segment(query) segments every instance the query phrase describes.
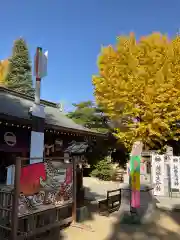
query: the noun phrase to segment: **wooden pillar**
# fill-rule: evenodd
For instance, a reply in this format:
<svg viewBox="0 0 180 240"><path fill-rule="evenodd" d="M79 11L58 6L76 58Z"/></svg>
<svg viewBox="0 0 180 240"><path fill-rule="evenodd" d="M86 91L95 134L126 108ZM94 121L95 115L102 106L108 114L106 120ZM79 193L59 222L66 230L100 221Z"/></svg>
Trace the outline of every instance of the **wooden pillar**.
<svg viewBox="0 0 180 240"><path fill-rule="evenodd" d="M11 236L11 240L17 240L18 223L18 200L20 192L20 182L21 166L21 158L16 158L15 168L15 172L14 189L13 199L12 208L12 214L11 219L12 229Z"/></svg>
<svg viewBox="0 0 180 240"><path fill-rule="evenodd" d="M72 158L73 168L73 209L72 213L73 221L76 222L77 220L77 194L76 196L77 192L77 178L76 173L77 161L76 157L74 157Z"/></svg>

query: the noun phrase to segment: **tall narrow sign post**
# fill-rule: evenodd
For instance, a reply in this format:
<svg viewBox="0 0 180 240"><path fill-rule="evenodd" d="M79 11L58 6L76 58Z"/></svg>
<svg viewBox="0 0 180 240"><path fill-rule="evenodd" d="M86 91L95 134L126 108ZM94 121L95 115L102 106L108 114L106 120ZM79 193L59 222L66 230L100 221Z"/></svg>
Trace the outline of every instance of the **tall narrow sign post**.
<svg viewBox="0 0 180 240"><path fill-rule="evenodd" d="M130 163L130 168L131 184L131 207L134 208L139 208L140 206L140 156L131 156Z"/></svg>
<svg viewBox="0 0 180 240"><path fill-rule="evenodd" d="M31 136L30 157L30 162L31 164L43 161L44 145L44 133L45 115L44 106L40 104L40 97L41 83L41 79L47 75L47 52L45 53L42 52L42 48L38 47L37 46L34 62L34 76L36 77L35 96L35 101L31 109L32 119L32 129ZM35 160L31 158L39 158L39 160Z"/></svg>
<svg viewBox="0 0 180 240"><path fill-rule="evenodd" d="M135 212L135 209L140 207L140 166L142 149L143 145L142 142L141 142L138 141L134 143L131 153L130 162L130 189L131 189L130 210L131 212Z"/></svg>

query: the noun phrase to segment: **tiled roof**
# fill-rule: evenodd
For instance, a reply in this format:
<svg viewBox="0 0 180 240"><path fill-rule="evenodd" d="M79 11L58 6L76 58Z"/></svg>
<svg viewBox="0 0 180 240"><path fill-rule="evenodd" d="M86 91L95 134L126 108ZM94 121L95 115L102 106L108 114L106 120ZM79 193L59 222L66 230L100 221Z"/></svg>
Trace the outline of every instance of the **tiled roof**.
<svg viewBox="0 0 180 240"><path fill-rule="evenodd" d="M0 114L3 114L15 117L16 118L27 120L30 120L30 116L29 111L30 107L32 106L34 101L33 98L27 96L23 94L17 93L13 91L11 91L3 87L0 87ZM43 100L42 99L41 104L45 106L46 121L45 119L46 124L61 128L65 128L70 130L74 130L89 133L91 133L95 135L103 135L105 134L101 134L77 124L72 120L70 119L61 112L59 110L57 107L57 104Z"/></svg>
<svg viewBox="0 0 180 240"><path fill-rule="evenodd" d="M85 152L86 152L87 149L89 145L87 144L89 143L83 142L75 142L73 141L65 150L64 152L72 153L77 154L81 154Z"/></svg>

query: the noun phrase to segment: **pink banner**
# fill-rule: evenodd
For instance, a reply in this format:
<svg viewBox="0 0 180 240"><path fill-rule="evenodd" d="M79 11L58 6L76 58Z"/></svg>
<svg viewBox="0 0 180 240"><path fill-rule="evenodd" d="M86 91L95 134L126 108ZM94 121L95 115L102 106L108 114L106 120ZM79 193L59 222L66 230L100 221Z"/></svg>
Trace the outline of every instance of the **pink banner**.
<svg viewBox="0 0 180 240"><path fill-rule="evenodd" d="M132 190L131 195L132 193L131 198L131 207L136 208L140 208L140 191L134 190Z"/></svg>

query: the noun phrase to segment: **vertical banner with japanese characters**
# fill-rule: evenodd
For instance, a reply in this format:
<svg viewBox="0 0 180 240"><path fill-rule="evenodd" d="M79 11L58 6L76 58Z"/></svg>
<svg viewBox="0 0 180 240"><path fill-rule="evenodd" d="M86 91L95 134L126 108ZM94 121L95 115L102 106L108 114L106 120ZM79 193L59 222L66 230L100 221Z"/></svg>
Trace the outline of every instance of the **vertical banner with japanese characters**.
<svg viewBox="0 0 180 240"><path fill-rule="evenodd" d="M179 180L180 174L180 157L175 156L171 156L170 163L171 180L171 188L176 189L180 189L180 180L179 182L180 178Z"/></svg>
<svg viewBox="0 0 180 240"><path fill-rule="evenodd" d="M163 196L164 194L164 176L165 166L164 159L164 155L160 155L154 154L152 156L152 176L154 187L154 195L159 196Z"/></svg>

